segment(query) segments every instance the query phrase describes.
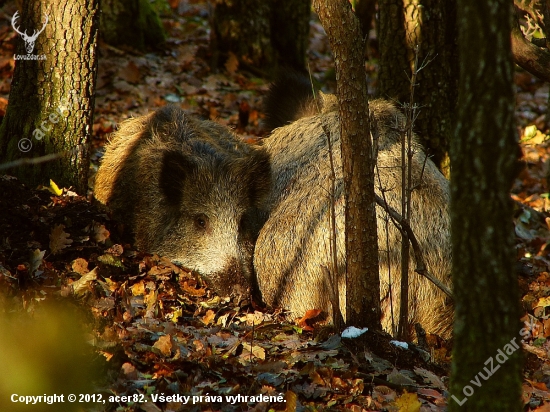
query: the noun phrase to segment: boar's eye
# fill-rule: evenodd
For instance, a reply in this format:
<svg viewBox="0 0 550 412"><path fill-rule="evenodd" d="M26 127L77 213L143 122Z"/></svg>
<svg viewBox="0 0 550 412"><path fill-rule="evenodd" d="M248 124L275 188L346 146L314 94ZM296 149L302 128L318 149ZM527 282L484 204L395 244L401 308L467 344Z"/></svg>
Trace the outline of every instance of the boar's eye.
<svg viewBox="0 0 550 412"><path fill-rule="evenodd" d="M197 229L204 230L207 228L208 224L208 219L206 215L202 214L195 217L194 222Z"/></svg>

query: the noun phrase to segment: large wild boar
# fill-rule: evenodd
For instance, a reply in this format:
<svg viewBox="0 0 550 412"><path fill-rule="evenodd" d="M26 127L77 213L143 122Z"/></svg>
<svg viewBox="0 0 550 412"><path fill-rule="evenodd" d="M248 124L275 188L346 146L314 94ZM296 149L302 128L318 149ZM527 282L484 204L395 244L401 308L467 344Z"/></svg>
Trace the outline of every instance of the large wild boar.
<svg viewBox="0 0 550 412"><path fill-rule="evenodd" d="M330 219L331 174L326 129L330 134L336 171L336 223L339 270L339 292L342 311L345 317L345 272L344 203L340 142L340 128L336 97L324 94L315 101L311 96L310 85L295 76L287 76L275 83L267 100L267 124L276 129L263 143L271 158L273 186L267 202L270 215L256 243L254 263L260 290L264 300L269 305L288 309L296 316L303 316L307 309L321 309L330 317L331 312L330 291L332 286L322 270L322 266L331 267L330 241L331 232ZM413 158L411 163L413 180L411 227L419 242L429 271L447 286L451 284L451 256L448 182L415 141ZM377 169L381 184L375 181L376 192L387 199L388 204L396 210L400 210L401 198L401 131L406 123L403 114L392 104L383 100L374 100L368 103L379 129ZM390 332L398 319L400 295L401 234L391 222L387 223L387 216L383 208L377 207L383 327ZM427 279L414 273L414 257L411 252L410 273L410 325L419 322L426 331L447 338L451 336L452 308L443 293ZM390 307L390 283L393 302Z"/></svg>

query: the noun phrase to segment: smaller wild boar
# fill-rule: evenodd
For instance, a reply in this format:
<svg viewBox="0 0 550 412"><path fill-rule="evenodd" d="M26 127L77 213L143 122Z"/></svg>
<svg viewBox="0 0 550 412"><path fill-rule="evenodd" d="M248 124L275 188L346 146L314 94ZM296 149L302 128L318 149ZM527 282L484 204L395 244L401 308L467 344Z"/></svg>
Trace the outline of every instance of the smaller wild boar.
<svg viewBox="0 0 550 412"><path fill-rule="evenodd" d="M177 107L169 106L147 115L123 122L108 145L95 181L95 198L112 209L115 219L125 223L134 232L137 247L141 250L166 256L176 263L203 275L211 287L220 295L243 294L254 286L253 265L253 250L255 241L267 214L260 208L271 187L270 160L265 150L246 144L227 128L210 121L201 121L193 118Z"/></svg>

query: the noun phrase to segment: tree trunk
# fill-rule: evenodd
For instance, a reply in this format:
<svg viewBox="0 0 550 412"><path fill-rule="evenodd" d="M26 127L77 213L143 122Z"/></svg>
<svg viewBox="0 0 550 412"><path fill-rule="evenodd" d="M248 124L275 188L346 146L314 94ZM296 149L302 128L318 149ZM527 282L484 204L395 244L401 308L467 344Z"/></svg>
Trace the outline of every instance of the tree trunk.
<svg viewBox="0 0 550 412"><path fill-rule="evenodd" d="M514 268L515 258L512 202L508 196L516 170L517 139L514 123L513 67L511 49L511 3L507 0L461 0L458 10L459 44L461 63L457 125L451 145L452 173L451 187L452 199L451 207L453 256L453 275L455 307L454 347L451 386L450 411L522 411L521 390L520 334L517 278ZM481 386L471 383L479 381Z"/></svg>
<svg viewBox="0 0 550 412"><path fill-rule="evenodd" d="M403 103L409 101L410 85L415 58L417 52L419 64L415 94L415 104L421 107L414 126L427 148L434 162L445 172L448 165L447 153L454 125L454 114L456 109L458 68L456 38L456 0L380 0L380 13L379 34L380 47L379 96L386 98L391 98Z"/></svg>
<svg viewBox="0 0 550 412"><path fill-rule="evenodd" d="M81 193L86 193L89 162L88 141L92 128L92 121L97 57L96 53L98 18L98 0L80 0L69 3L52 0L39 2L24 2L21 18L16 19L15 26L23 33L41 29L48 15L48 22L36 39L36 47L29 52L29 42L20 40L16 57L23 56L23 60L17 60L6 115L0 127L0 157L7 161L22 159L27 152L31 157L66 152L60 160L23 167L9 171L29 185L48 184L50 178L61 186L72 186Z"/></svg>
<svg viewBox="0 0 550 412"><path fill-rule="evenodd" d="M243 0L239 1L229 0L211 0L214 4L211 22L211 47L213 58L212 66L217 67L224 65L231 53L237 57L238 61L249 69L254 69L266 72L261 74L274 75L279 67L291 67L298 70L305 70L305 55L308 41L311 0L296 0L281 2L274 0Z"/></svg>
<svg viewBox="0 0 550 412"><path fill-rule="evenodd" d="M355 0L355 12L360 22L363 38L368 38L369 32L372 27L372 22L376 12L376 0Z"/></svg>
<svg viewBox="0 0 550 412"><path fill-rule="evenodd" d="M378 35L380 55L378 79L378 95L383 98L395 99L399 102L408 102L409 90L410 65L407 48L404 13L403 6L403 0L379 0L379 6Z"/></svg>
<svg viewBox="0 0 550 412"><path fill-rule="evenodd" d="M377 226L375 207L374 186L374 165L373 146L370 128L366 81L364 69L363 53L364 49L359 22L353 13L348 0L316 0L314 7L327 34L335 60L340 119L342 160L344 176L344 192L346 207L345 219L346 249L346 321L349 325L366 326L376 329L381 329L380 318L380 295L379 288Z"/></svg>
<svg viewBox="0 0 550 412"><path fill-rule="evenodd" d="M283 1L271 0L272 13L271 24L271 42L276 54L277 65L281 67L290 67L296 70L306 71L306 59L305 59L309 38L309 22L311 14L311 0L303 0Z"/></svg>
<svg viewBox="0 0 550 412"><path fill-rule="evenodd" d="M101 15L100 22L102 39L109 44L120 47L125 47L142 51L156 47L165 41L166 36L160 19L148 0L101 0Z"/></svg>

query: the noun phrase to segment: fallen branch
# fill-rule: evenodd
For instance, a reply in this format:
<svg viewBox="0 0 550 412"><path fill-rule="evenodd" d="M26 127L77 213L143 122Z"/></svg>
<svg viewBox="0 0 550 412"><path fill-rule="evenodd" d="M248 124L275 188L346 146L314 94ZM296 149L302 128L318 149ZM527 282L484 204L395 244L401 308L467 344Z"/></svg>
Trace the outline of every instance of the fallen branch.
<svg viewBox="0 0 550 412"><path fill-rule="evenodd" d="M515 63L530 73L536 76L540 79L544 81L550 82L550 52L546 49L537 46L525 39L521 31L517 22L516 22L512 29L512 50Z"/></svg>
<svg viewBox="0 0 550 412"><path fill-rule="evenodd" d="M23 158L13 161L1 164L0 165L0 170L4 170L23 166L40 164L58 159L64 155L63 151L62 153L49 154L44 156L32 158Z"/></svg>
<svg viewBox="0 0 550 412"><path fill-rule="evenodd" d="M55 160L64 156L74 154L78 152L82 145L75 146L75 148L52 154L31 158L23 158L16 160L0 164L0 170L4 170L18 167L31 165L35 165Z"/></svg>

